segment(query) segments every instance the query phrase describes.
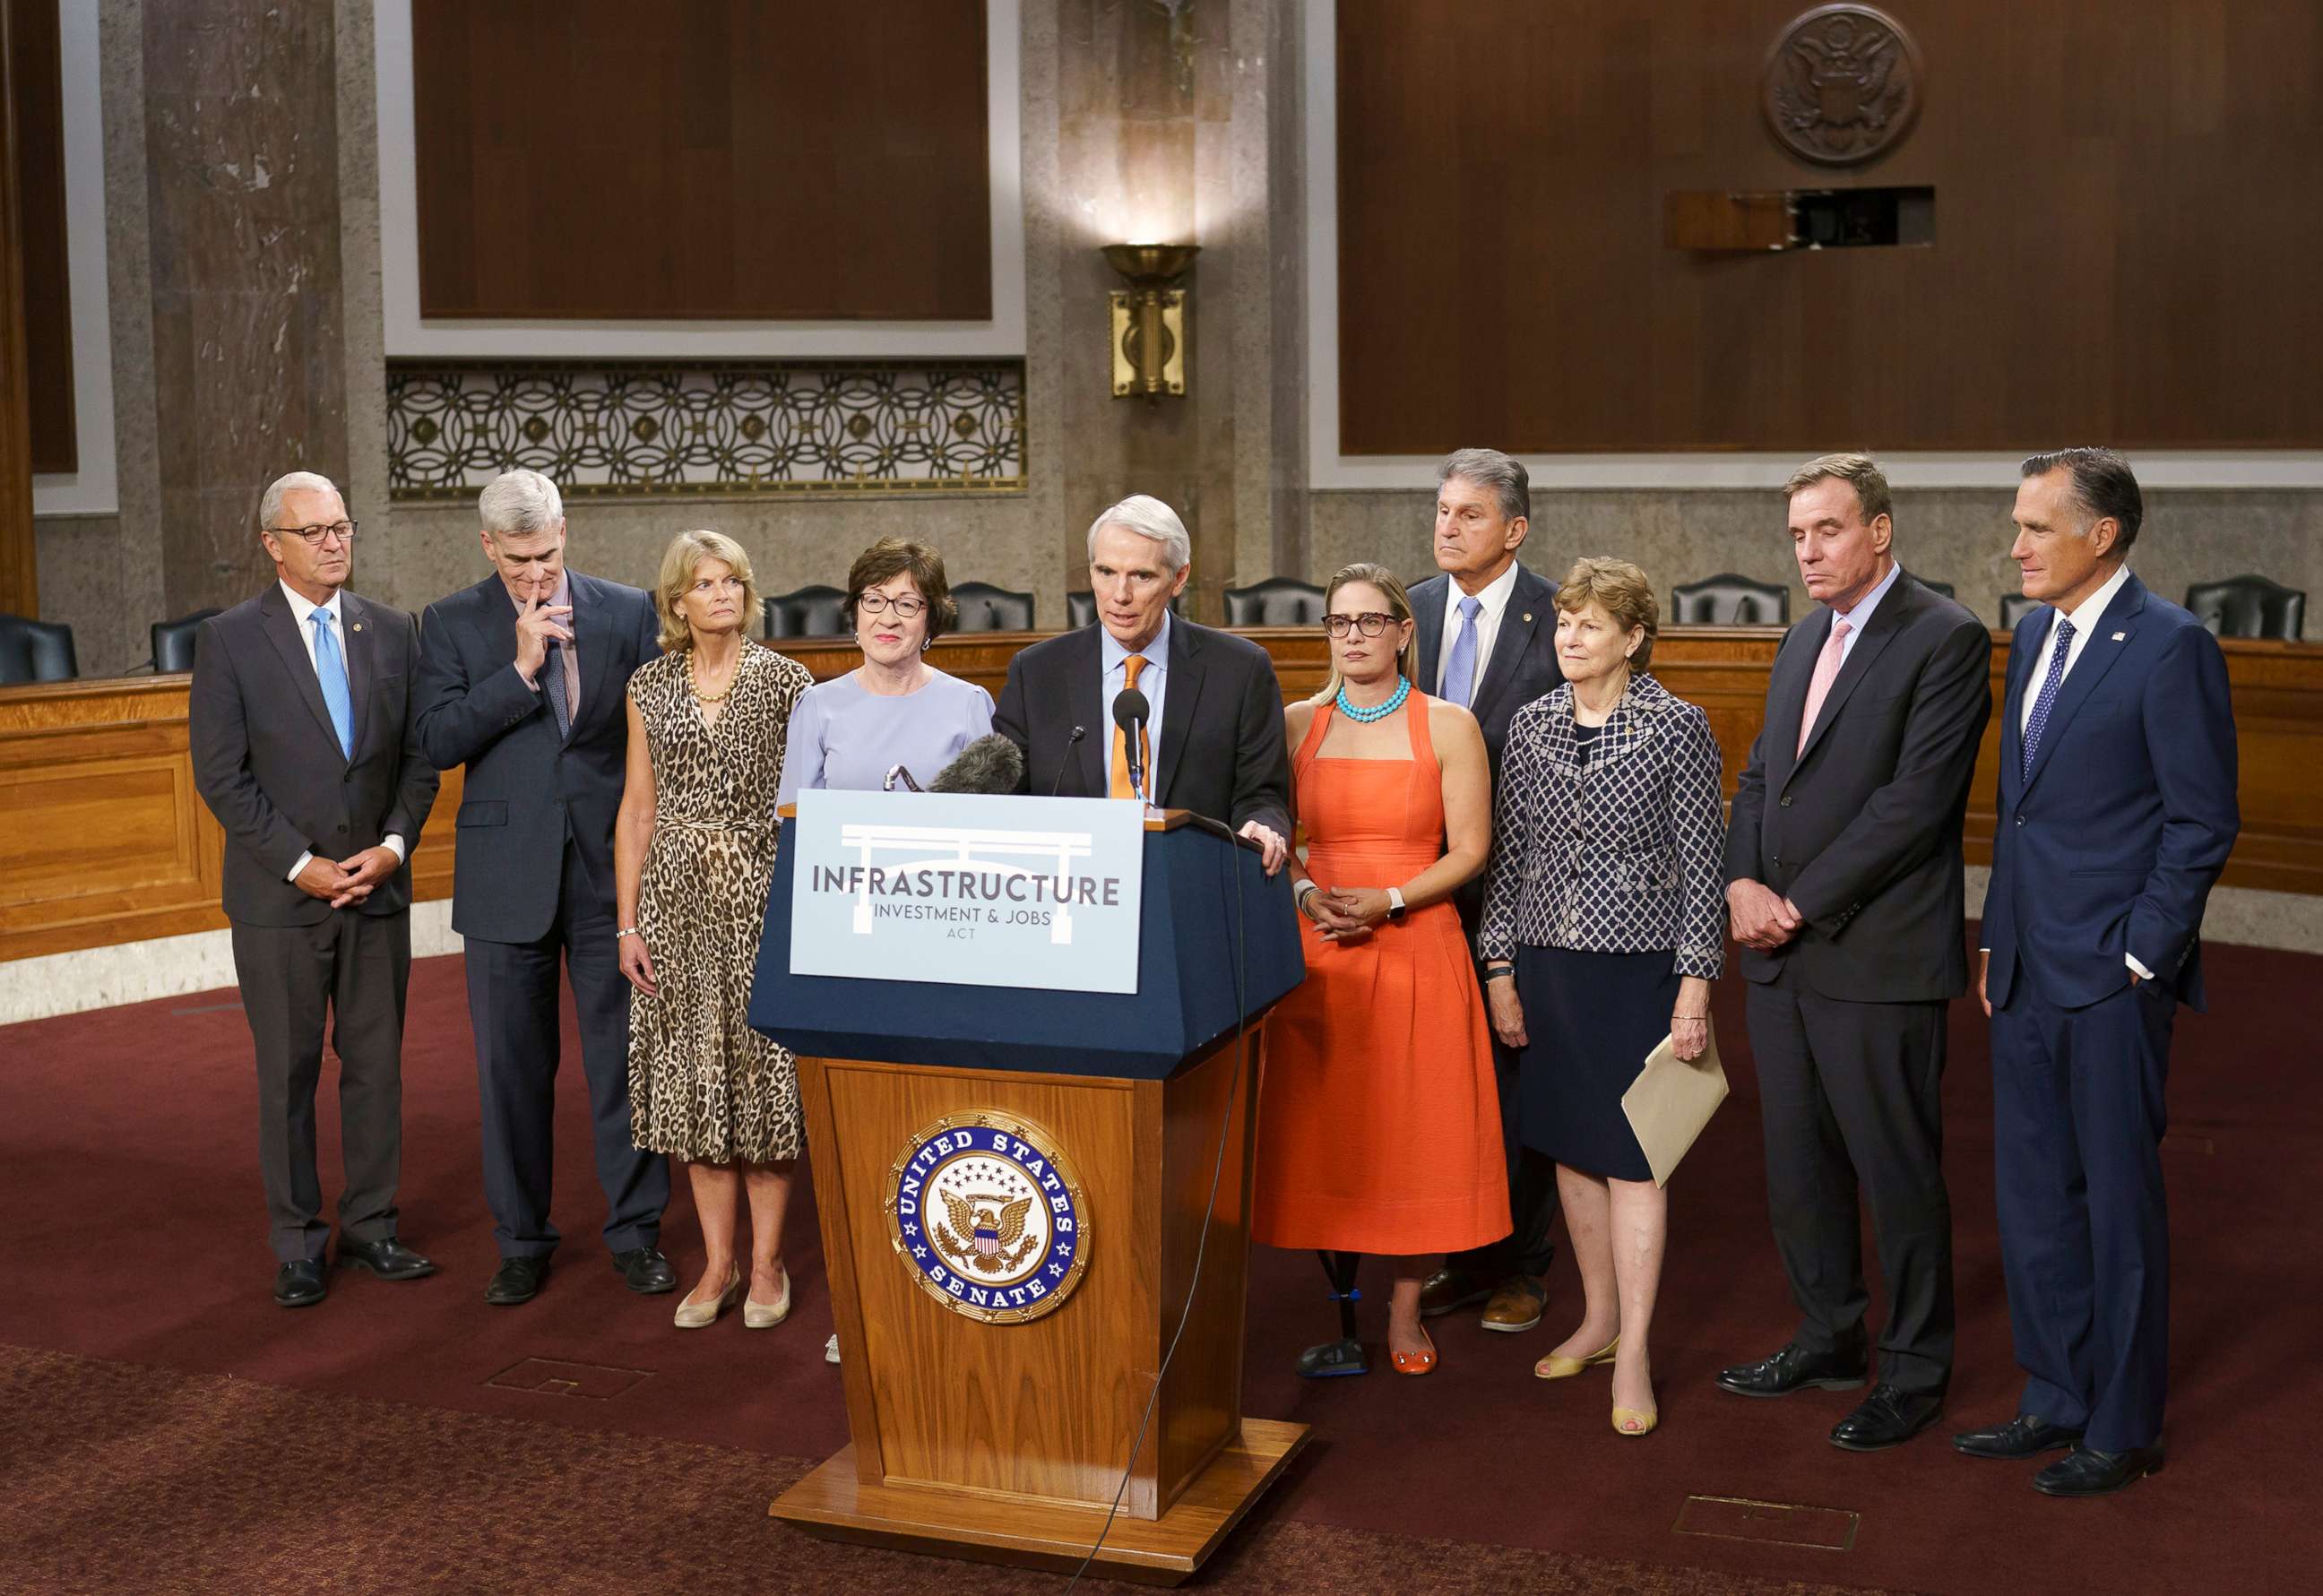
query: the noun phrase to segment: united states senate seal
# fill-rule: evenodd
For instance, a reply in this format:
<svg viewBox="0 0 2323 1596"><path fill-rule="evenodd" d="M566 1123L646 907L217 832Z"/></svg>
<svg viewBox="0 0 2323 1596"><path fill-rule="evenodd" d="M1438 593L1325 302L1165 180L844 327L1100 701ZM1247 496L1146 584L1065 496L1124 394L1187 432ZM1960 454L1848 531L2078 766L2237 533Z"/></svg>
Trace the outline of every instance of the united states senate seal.
<svg viewBox="0 0 2323 1596"><path fill-rule="evenodd" d="M979 1112L940 1118L914 1135L890 1167L883 1205L889 1222L891 1244L923 1289L954 1312L990 1324L1024 1324L1056 1308L1079 1282L1087 1266L1088 1228L1083 1190L1051 1134L1036 1124L999 1113Z"/></svg>

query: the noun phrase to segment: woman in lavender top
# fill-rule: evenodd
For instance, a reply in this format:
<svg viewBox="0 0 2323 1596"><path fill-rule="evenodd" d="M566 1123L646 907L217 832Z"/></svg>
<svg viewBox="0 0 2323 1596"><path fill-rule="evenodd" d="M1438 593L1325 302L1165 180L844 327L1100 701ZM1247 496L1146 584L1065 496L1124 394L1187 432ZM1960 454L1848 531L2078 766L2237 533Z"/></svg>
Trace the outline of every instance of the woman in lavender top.
<svg viewBox="0 0 2323 1596"><path fill-rule="evenodd" d="M789 803L806 788L876 789L899 763L924 786L968 744L992 729L993 700L987 689L934 669L923 657L930 645L958 619L941 555L925 544L887 537L862 551L849 570L846 613L865 658L860 668L808 689L792 711L777 803Z"/></svg>

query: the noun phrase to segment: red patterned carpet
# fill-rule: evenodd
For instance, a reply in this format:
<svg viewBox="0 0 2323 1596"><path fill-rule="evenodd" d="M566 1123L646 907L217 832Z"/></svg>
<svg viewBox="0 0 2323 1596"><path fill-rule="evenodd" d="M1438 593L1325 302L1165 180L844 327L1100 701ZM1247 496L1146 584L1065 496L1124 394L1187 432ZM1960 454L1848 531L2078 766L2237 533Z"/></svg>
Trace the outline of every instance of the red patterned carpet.
<svg viewBox="0 0 2323 1596"><path fill-rule="evenodd" d="M436 1280L401 1286L343 1276L318 1309L275 1309L254 1162L247 1036L230 992L0 1029L0 1167L17 1227L0 1335L0 1587L12 1591L1053 1590L1061 1581L817 1543L763 1517L767 1500L846 1439L811 1210L791 1232L801 1307L779 1331L675 1333L666 1299L633 1299L603 1261L578 1078L563 1092L558 1176L565 1248L539 1300L510 1311L480 1301L494 1257L479 1183L473 1065L457 959L416 967L407 1065L404 1235L446 1266ZM2297 997L2323 980L2323 958L2220 948L2210 954L2215 1012L2181 1022L2168 1155L2177 1266L2169 1467L2111 1501L2053 1503L2030 1491L2026 1469L1959 1459L1935 1433L1889 1454L1850 1456L1823 1441L1847 1393L1747 1403L1711 1387L1716 1367L1778 1346L1791 1320L1764 1217L1755 1097L1733 982L1719 994L1721 1029L1737 1092L1673 1188L1673 1248L1656 1337L1663 1427L1643 1442L1611 1434L1602 1380L1542 1384L1528 1370L1558 1331L1510 1337L1439 1321L1444 1368L1435 1378L1299 1382L1289 1362L1330 1322L1311 1258L1262 1252L1254 1272L1246 1412L1315 1425L1316 1443L1205 1578L1211 1589L1261 1591L2175 1590L2311 1590L2323 1541L2304 1467L2323 1399L2316 1359L2312 1174L2323 1162L2323 1095L2292 1036ZM1951 1418L2004 1417L2015 1392L1992 1218L1989 1099L1981 1021L1957 1004L1947 1101L1962 1323ZM1806 1525L1694 1496L1802 1505L1858 1515L1845 1551L1765 1537L1847 1538L1832 1514ZM666 1238L683 1270L698 1256L682 1196ZM1549 1325L1575 1312L1578 1289L1561 1260Z"/></svg>

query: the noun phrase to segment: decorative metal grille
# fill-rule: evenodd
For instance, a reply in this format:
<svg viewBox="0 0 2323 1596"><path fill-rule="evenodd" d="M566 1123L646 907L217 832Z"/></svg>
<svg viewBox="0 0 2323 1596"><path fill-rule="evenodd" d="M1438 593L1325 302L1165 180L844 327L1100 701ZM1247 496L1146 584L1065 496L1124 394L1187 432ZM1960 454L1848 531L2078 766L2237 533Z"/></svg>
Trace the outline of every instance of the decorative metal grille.
<svg viewBox="0 0 2323 1596"><path fill-rule="evenodd" d="M883 362L831 361L807 362L392 362L388 371L390 497L400 501L469 498L500 472L522 465L550 475L567 497L806 494L845 491L987 494L1024 491L1022 361Z"/></svg>

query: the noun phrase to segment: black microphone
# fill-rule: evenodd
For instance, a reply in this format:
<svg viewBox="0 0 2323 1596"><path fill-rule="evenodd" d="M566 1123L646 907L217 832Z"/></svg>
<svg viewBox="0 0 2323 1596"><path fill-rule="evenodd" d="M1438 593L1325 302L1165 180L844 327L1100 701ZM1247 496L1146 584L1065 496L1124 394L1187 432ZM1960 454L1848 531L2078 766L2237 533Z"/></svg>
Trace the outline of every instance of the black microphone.
<svg viewBox="0 0 2323 1596"><path fill-rule="evenodd" d="M931 793L1000 794L1015 793L1025 770L1022 751L1006 737L994 732L971 741L928 785Z"/></svg>
<svg viewBox="0 0 2323 1596"><path fill-rule="evenodd" d="M1151 714L1149 701L1141 691L1133 687L1125 689L1116 696L1113 705L1113 719L1124 732L1129 778L1134 793L1148 797L1141 751L1141 731Z"/></svg>
<svg viewBox="0 0 2323 1596"><path fill-rule="evenodd" d="M1087 734L1084 727L1077 724L1071 728L1064 755L1060 759L1060 768L1052 786L1051 797L1058 795L1065 775L1071 766L1073 760L1072 751Z"/></svg>

